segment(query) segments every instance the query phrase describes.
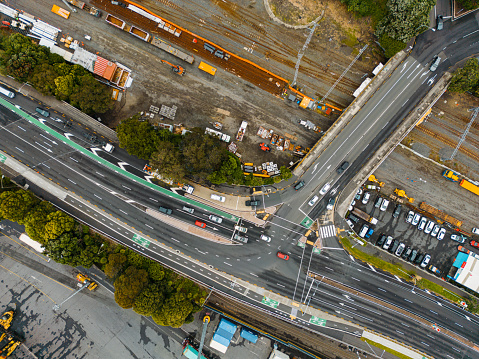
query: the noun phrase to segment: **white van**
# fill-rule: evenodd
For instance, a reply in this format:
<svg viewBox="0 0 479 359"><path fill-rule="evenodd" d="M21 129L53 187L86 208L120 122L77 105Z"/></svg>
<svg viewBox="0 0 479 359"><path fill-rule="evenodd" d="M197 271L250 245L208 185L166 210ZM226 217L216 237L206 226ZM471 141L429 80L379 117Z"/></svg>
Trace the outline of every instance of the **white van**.
<svg viewBox="0 0 479 359"><path fill-rule="evenodd" d="M15 97L15 93L12 92L0 86L0 93L10 98L14 98Z"/></svg>
<svg viewBox="0 0 479 359"><path fill-rule="evenodd" d="M368 226L364 224L359 233L359 235L361 238L365 238L365 236L369 229L369 226Z"/></svg>
<svg viewBox="0 0 479 359"><path fill-rule="evenodd" d="M225 197L223 196L221 196L217 194L211 194L210 198L217 201L224 202L225 202Z"/></svg>

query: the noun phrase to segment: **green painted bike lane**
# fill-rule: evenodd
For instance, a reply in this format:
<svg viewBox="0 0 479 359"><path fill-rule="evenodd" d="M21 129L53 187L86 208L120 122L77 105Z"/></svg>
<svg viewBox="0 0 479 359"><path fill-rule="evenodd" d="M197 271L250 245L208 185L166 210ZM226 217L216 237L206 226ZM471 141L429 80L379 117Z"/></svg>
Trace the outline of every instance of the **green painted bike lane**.
<svg viewBox="0 0 479 359"><path fill-rule="evenodd" d="M121 174L130 179L168 196L196 206L229 219L236 222L240 219L236 216L231 214L186 197L177 194L145 180L132 174L125 170L105 160L53 130L33 117L1 98L0 99L0 103L17 114L48 133L59 140L74 148L85 155L116 172ZM5 162L6 158L3 154L0 158L1 163Z"/></svg>

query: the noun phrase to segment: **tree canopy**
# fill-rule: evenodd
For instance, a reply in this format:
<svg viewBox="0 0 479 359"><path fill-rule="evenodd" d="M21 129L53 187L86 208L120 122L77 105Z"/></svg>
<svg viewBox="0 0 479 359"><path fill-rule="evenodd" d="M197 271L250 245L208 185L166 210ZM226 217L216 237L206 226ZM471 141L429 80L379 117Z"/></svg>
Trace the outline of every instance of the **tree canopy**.
<svg viewBox="0 0 479 359"><path fill-rule="evenodd" d="M470 58L466 63L463 68L457 69L454 73L450 84L448 88L449 91L459 93L470 92L479 97L479 62L477 58Z"/></svg>

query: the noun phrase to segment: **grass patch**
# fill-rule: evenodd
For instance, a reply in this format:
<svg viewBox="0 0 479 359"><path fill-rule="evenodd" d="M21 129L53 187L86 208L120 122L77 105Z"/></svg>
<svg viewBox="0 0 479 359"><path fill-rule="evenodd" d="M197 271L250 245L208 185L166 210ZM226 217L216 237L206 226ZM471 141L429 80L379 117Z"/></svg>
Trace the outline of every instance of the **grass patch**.
<svg viewBox="0 0 479 359"><path fill-rule="evenodd" d="M466 300L466 298L460 296L448 291L440 285L423 278L424 279L420 279L417 283L417 286L424 289L428 289L430 291L434 292L439 295L452 301L457 303L458 300Z"/></svg>
<svg viewBox="0 0 479 359"><path fill-rule="evenodd" d="M383 350L389 353L394 355L399 358L404 359L410 359L412 358L401 353L389 348L385 346L370 340L365 338L361 338L361 340L373 346Z"/></svg>
<svg viewBox="0 0 479 359"><path fill-rule="evenodd" d="M351 31L343 30L345 35L345 38L341 39L341 43L349 47L354 48L359 42L356 37L353 31Z"/></svg>

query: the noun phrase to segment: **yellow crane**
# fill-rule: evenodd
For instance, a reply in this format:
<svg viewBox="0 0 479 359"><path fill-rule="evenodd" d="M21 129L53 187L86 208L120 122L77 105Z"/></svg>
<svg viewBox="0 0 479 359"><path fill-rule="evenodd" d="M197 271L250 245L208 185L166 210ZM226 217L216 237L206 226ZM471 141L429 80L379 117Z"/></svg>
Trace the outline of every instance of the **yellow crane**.
<svg viewBox="0 0 479 359"><path fill-rule="evenodd" d="M370 175L368 178L369 181L372 182L377 183L379 187L383 187L385 183L383 182L378 181L375 176L376 175Z"/></svg>
<svg viewBox="0 0 479 359"><path fill-rule="evenodd" d="M404 190L401 190L397 188L394 190L394 194L395 193L400 197L407 198L410 203L414 203L415 199L407 196Z"/></svg>
<svg viewBox="0 0 479 359"><path fill-rule="evenodd" d="M16 348L21 344L23 340L21 339L14 333L7 331L10 326L13 319L14 314L15 314L13 310L11 310L3 313L2 317L0 319L0 324L2 333L0 336L0 344L6 338L7 343L0 348L0 359L4 359L11 355Z"/></svg>

